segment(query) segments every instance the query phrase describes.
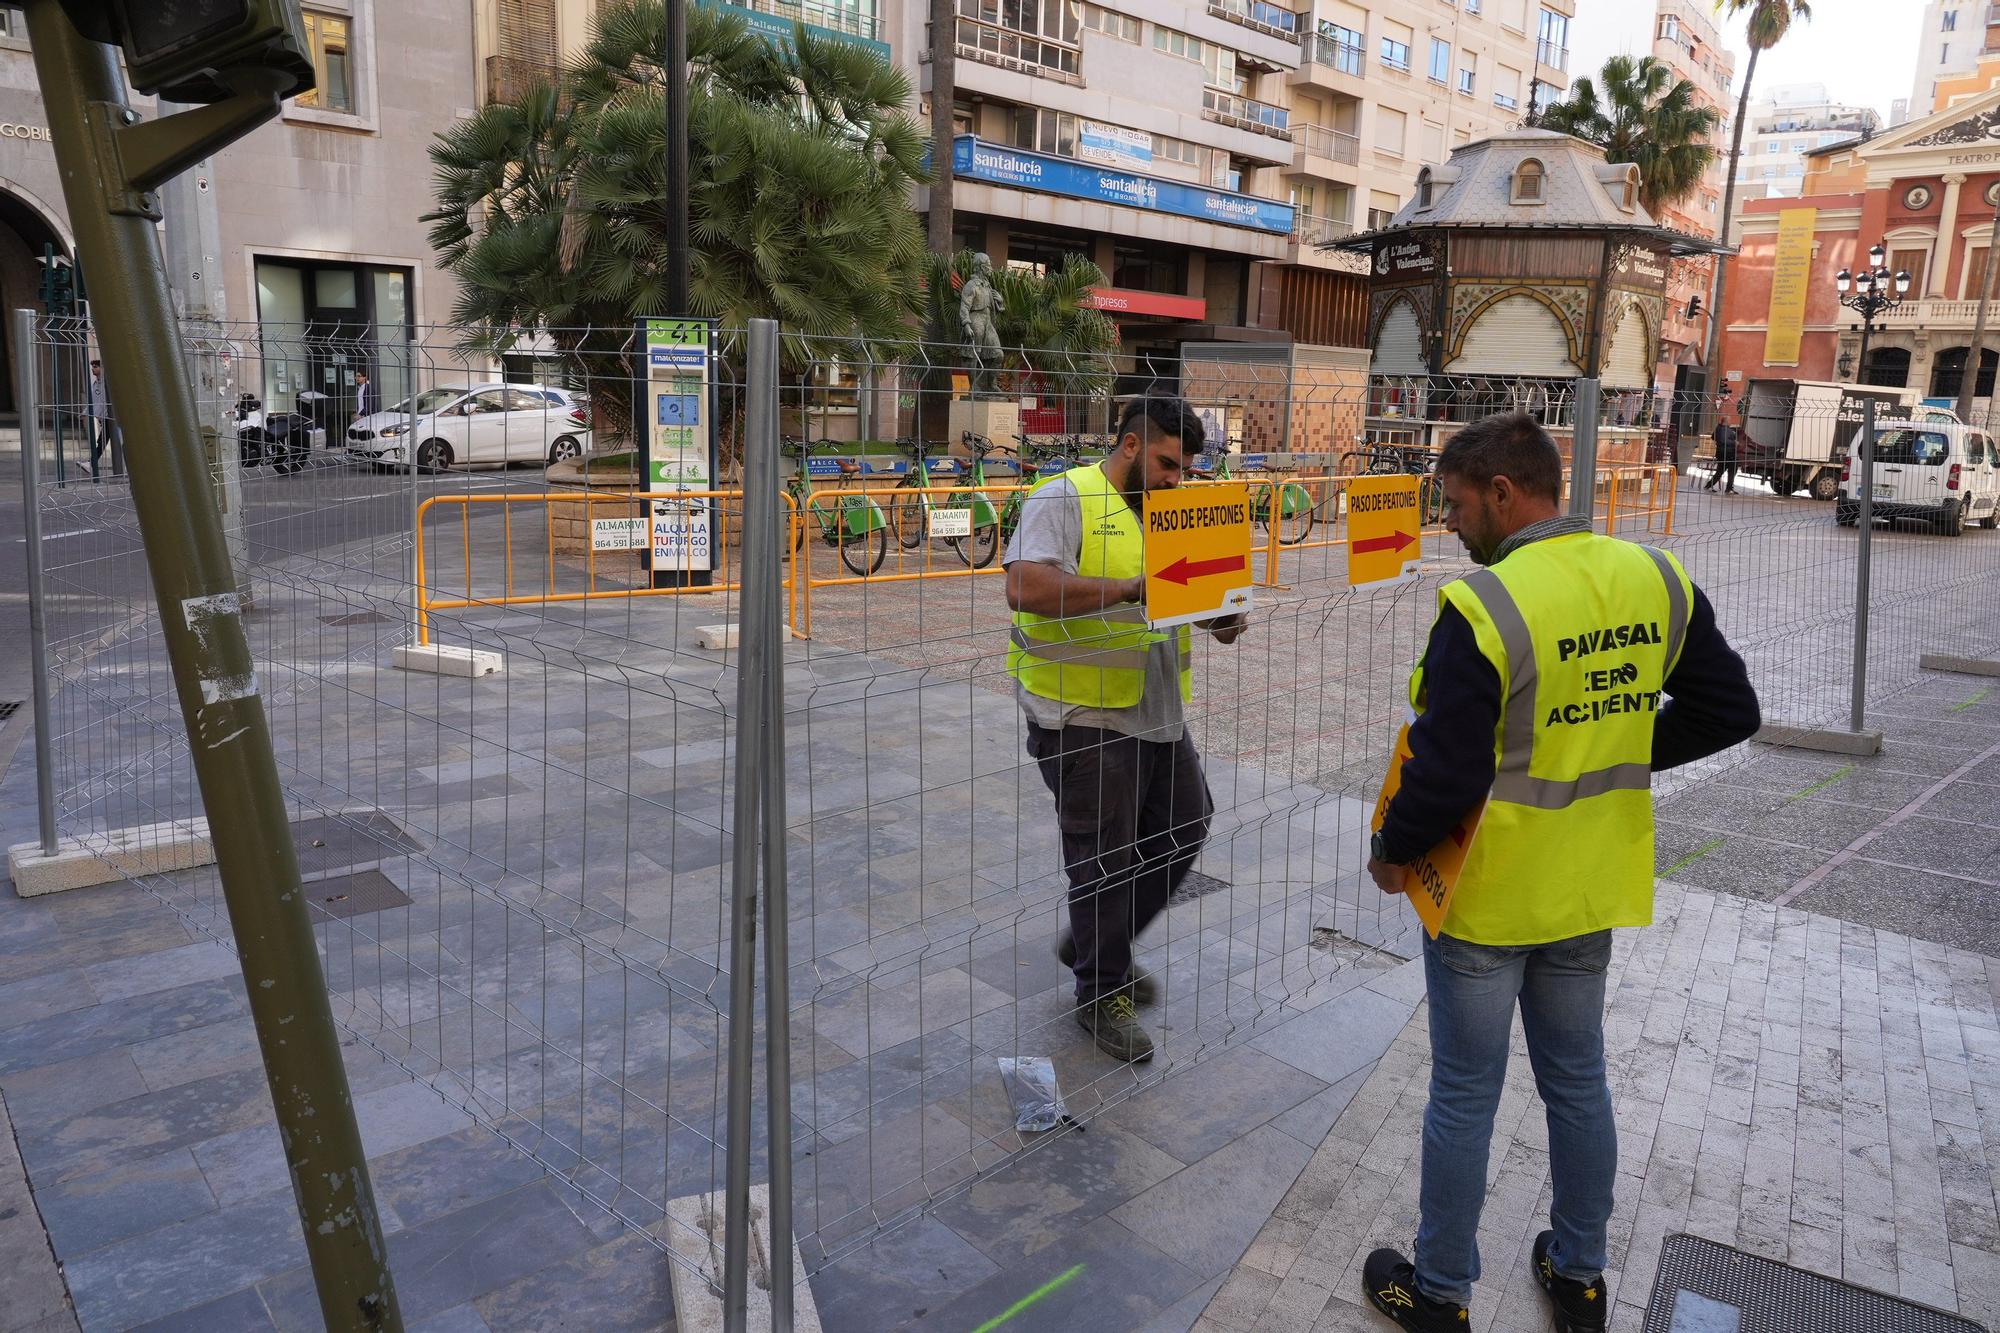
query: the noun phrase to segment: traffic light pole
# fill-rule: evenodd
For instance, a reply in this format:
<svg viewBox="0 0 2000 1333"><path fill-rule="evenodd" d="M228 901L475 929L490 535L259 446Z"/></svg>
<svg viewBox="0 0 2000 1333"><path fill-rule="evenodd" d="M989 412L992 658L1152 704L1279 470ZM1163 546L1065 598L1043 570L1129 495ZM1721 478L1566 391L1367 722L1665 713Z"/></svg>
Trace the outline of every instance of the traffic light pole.
<svg viewBox="0 0 2000 1333"><path fill-rule="evenodd" d="M60 0L27 0L29 35L68 210L81 254L87 256L106 378L126 435L132 493L219 871L325 1323L330 1329L400 1331L402 1326L380 1224L303 892L276 763L174 321L157 231L157 188L164 180L278 113L278 95L247 93L142 126L127 104L115 49L80 36Z"/></svg>

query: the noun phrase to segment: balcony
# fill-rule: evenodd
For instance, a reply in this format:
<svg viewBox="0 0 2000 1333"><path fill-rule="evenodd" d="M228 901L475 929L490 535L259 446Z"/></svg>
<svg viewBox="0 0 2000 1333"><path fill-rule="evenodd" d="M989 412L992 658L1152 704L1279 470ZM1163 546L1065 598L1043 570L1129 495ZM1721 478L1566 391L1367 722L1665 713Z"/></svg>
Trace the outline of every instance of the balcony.
<svg viewBox="0 0 2000 1333"><path fill-rule="evenodd" d="M1926 299L1908 300L1878 316L1878 324L1887 327L1912 327L1946 329L1971 329L1975 323L1979 302L1975 300Z"/></svg>
<svg viewBox="0 0 2000 1333"><path fill-rule="evenodd" d="M1300 123L1291 126L1293 139L1301 156L1311 156L1349 165L1358 165L1360 141L1357 136L1312 123Z"/></svg>
<svg viewBox="0 0 2000 1333"><path fill-rule="evenodd" d="M1316 247L1335 243L1355 233L1353 222L1343 219L1320 217L1302 213L1297 216L1293 237L1303 246Z"/></svg>
<svg viewBox="0 0 2000 1333"><path fill-rule="evenodd" d="M1079 47L962 16L958 17L956 54L961 58L1035 76L1081 85Z"/></svg>
<svg viewBox="0 0 2000 1333"><path fill-rule="evenodd" d="M1537 60L1540 65L1568 73L1569 49L1546 40L1537 40Z"/></svg>
<svg viewBox="0 0 2000 1333"><path fill-rule="evenodd" d="M1289 125L1289 113L1287 109L1212 88L1205 88L1203 96L1203 117L1207 120L1289 141L1294 137Z"/></svg>
<svg viewBox="0 0 2000 1333"><path fill-rule="evenodd" d="M799 22L824 31L874 42L880 40L880 22L873 13L864 13L851 4L843 4L836 0L827 3L820 0L731 0L755 12L769 14L790 22Z"/></svg>
<svg viewBox="0 0 2000 1333"><path fill-rule="evenodd" d="M1298 84L1328 89L1354 90L1338 80L1341 76L1355 80L1362 79L1365 65L1364 47L1359 44L1336 40L1324 33L1307 35L1302 41L1302 62L1294 77Z"/></svg>
<svg viewBox="0 0 2000 1333"><path fill-rule="evenodd" d="M1208 0L1207 9L1210 14L1280 39L1296 42L1300 40L1299 17L1291 11L1261 0Z"/></svg>

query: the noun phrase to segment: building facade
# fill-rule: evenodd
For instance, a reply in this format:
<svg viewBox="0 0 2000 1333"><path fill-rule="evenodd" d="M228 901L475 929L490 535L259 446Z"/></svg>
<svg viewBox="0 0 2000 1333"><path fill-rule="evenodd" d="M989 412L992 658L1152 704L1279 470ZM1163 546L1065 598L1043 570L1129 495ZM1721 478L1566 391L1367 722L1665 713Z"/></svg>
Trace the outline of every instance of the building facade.
<svg viewBox="0 0 2000 1333"><path fill-rule="evenodd" d="M1722 118L1713 140L1719 151L1695 193L1661 209L1658 221L1672 229L1712 240L1720 234L1722 197L1725 190L1733 104L1734 56L1721 41L1713 20L1713 6L1703 0L1657 0L1651 54L1694 88L1698 105L1716 110ZM1708 312L1688 313L1696 296L1706 305L1712 290L1714 261L1708 256L1673 259L1668 268L1665 308L1654 383L1663 390L1685 390L1700 369L1704 351Z"/></svg>
<svg viewBox="0 0 2000 1333"><path fill-rule="evenodd" d="M1920 33L1909 98L1904 105L1904 117L1919 118L1940 106L1940 90L1946 83L1973 73L1982 54L1994 49L1995 14L1988 0L1925 0L1918 20ZM1903 124L1903 118L1892 115L1892 124Z"/></svg>
<svg viewBox="0 0 2000 1333"><path fill-rule="evenodd" d="M1917 389L1926 397L1955 398L1966 361L1982 283L1994 243L1993 222L2000 194L2000 92L1993 90L1862 143L1834 146L1812 153L1800 197L1753 201L1742 217L1741 257L1733 263L1721 359L1731 392L1755 377L1856 381ZM1890 268L1913 275L1908 300L1880 319L1864 364L1859 319L1837 303L1834 274L1866 265L1869 247L1882 244ZM1990 396L1994 351L1986 351L1978 395ZM1779 237L1788 223L1792 237L1788 255Z"/></svg>
<svg viewBox="0 0 2000 1333"><path fill-rule="evenodd" d="M416 329L448 321L456 286L437 266L421 216L430 206L430 134L473 110L473 49L462 6L445 0L307 0L302 12L318 81L316 92L285 105L283 115L218 155L202 179L216 196L227 313L234 322L258 321L266 332L258 347L244 347L236 386L288 409L306 389L350 401L356 371L374 369L386 402L404 392L403 348ZM28 42L13 10L0 40L0 297L9 309L36 304L44 246L59 256L76 258ZM10 385L0 389L0 412L12 408ZM80 257L87 290L90 258Z"/></svg>
<svg viewBox="0 0 2000 1333"><path fill-rule="evenodd" d="M1832 101L1824 84L1798 84L1778 86L1750 106L1738 179L1737 202L1766 197L1796 197L1801 193L1810 153L1833 144L1874 135L1882 124L1875 109Z"/></svg>

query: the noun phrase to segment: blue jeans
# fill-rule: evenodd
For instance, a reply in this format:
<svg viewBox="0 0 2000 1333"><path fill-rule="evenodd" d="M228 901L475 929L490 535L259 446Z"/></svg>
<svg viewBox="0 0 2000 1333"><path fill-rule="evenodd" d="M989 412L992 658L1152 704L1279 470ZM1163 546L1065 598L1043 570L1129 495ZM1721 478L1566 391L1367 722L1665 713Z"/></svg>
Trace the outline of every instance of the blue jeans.
<svg viewBox="0 0 2000 1333"><path fill-rule="evenodd" d="M1537 946L1486 946L1442 935L1424 943L1433 1075L1424 1123L1419 1227L1414 1258L1417 1286L1432 1299L1466 1304L1480 1271L1476 1232L1485 1198L1493 1121L1507 1071L1514 1010L1518 1003L1537 1086L1546 1107L1553 1192L1551 1261L1560 1275L1588 1282L1604 1270L1617 1158L1616 1131L1604 1060L1603 1023L1610 930Z"/></svg>

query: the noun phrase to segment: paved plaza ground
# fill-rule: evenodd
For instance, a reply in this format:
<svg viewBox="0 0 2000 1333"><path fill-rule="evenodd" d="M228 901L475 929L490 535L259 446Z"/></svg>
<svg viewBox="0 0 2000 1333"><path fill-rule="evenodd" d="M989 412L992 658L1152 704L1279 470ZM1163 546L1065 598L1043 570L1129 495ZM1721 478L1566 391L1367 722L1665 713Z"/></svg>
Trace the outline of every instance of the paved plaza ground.
<svg viewBox="0 0 2000 1333"><path fill-rule="evenodd" d="M1200 717L1219 814L1198 884L1148 943L1168 989L1156 1066L1127 1072L1096 1056L1063 1011L1064 974L1047 952L1061 895L1045 792L1020 760L1014 706L990 660L992 580L937 581L922 598L831 588L815 600L815 640L792 647L793 987L801 1223L818 1311L829 1330L1016 1329L1362 1328L1357 1255L1409 1235L1424 1074L1422 982L1408 913L1358 882L1364 801L1425 616L1421 588L1385 605L1327 596L1300 552L1301 578L1273 594L1262 644L1204 664L1203 688L1237 701ZM308 876L379 873L410 905L320 925L352 1082L410 1326L435 1330L665 1327L673 1282L648 1205L713 1182L726 804L726 675L682 644L710 610L542 618L507 638L500 615L466 618L472 642L506 639L510 670L478 692L383 670L406 552L389 537L405 497L362 474L335 505L273 492L273 523L314 524L315 566L270 577L255 624L291 793ZM1925 581L1954 595L1991 538L1975 534L1928 566L1886 565L1875 653L1901 674L1873 707L1885 753L1861 761L1752 748L1662 784L1659 925L1621 936L1609 1026L1624 1153L1617 1230L1619 1326L1636 1326L1663 1236L1682 1229L1994 1322L2000 1283L2000 1044L1994 1017L2000 932L2000 702L1972 679L1916 674ZM213 877L198 873L27 900L0 895L0 1328L310 1329L319 1326L234 955L206 937L220 925ZM1852 541L1804 503L1743 496L1735 508L1691 511L1682 552L1772 689L1773 711L1824 719L1845 700L1836 590ZM192 813L185 773L158 754L157 663L145 642L114 635L59 724L80 739L62 782L90 821ZM1541 1328L1521 1260L1547 1192L1539 1109L1519 1061L1502 1111L1475 1328ZM1082 1128L1041 1138L1014 1136L993 1055L1051 1054ZM11 845L33 835L30 749L0 779L0 831ZM67 566L111 604L125 594L113 547ZM1885 550L1923 554L1917 535L1883 532Z"/></svg>

